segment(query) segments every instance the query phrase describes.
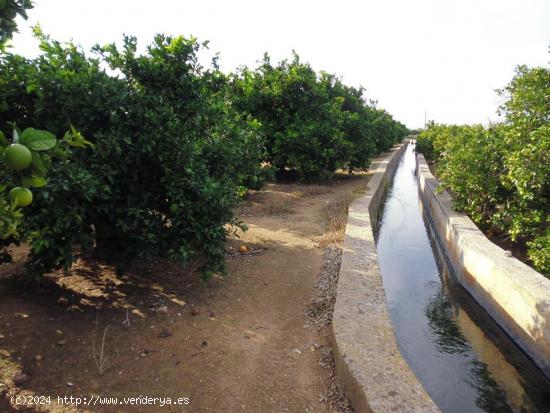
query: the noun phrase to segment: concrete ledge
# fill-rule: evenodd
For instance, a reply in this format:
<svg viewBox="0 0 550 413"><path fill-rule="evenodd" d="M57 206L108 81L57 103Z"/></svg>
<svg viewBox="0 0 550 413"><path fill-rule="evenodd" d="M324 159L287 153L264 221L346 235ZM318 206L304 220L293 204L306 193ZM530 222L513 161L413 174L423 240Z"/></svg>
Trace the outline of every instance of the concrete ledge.
<svg viewBox="0 0 550 413"><path fill-rule="evenodd" d="M378 225L378 212L387 186L391 181L407 143L396 148L391 154L375 161L371 169L375 172L368 184L366 194L356 200L350 205L332 326L332 338L338 379L349 395L357 413L368 412L416 412L421 413L440 412L412 371L398 349L387 307L378 260L373 228Z"/></svg>
<svg viewBox="0 0 550 413"><path fill-rule="evenodd" d="M450 263L459 281L475 299L503 329L533 360L541 369L546 376L550 378L550 280L540 274L520 261L506 254L504 250L491 242L466 215L453 210L451 196L445 191L436 193L439 183L431 173L423 156L417 154L417 167L421 197L426 209L431 217Z"/></svg>

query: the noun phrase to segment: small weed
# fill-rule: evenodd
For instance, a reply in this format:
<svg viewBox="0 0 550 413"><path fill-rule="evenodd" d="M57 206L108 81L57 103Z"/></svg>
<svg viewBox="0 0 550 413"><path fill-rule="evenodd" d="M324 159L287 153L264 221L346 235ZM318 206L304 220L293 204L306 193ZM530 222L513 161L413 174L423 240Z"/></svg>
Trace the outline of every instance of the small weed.
<svg viewBox="0 0 550 413"><path fill-rule="evenodd" d="M105 348L105 343L108 331L110 327L108 324L105 328L101 339L101 343L97 344L97 323L92 338L92 352L93 358L100 375L101 376L107 371L111 364L108 364L109 356L106 355Z"/></svg>

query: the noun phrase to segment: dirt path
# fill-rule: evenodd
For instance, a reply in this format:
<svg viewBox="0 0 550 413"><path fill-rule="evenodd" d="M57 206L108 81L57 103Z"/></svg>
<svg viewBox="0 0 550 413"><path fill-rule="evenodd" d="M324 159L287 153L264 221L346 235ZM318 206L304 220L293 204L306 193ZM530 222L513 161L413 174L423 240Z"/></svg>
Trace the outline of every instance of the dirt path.
<svg viewBox="0 0 550 413"><path fill-rule="evenodd" d="M148 269L133 270L121 279L117 279L110 268L99 263L81 260L69 274L56 274L50 287L39 292L27 293L3 289L0 304L0 393L7 395L51 395L55 402L49 406L35 407L24 411L180 412L334 412L340 409L326 400L334 401L332 375L326 333L304 314L308 303L316 294L316 287L323 268L323 246L338 238L342 223L342 212L352 193L365 186L367 177L344 177L333 187L269 184L264 191L253 193L240 212L250 230L231 242L228 257L230 278L215 277L204 284L195 274L164 263ZM57 395L93 396L190 398L190 404L177 406L84 406L57 406ZM92 354L99 356L102 336L108 325L104 348L107 371L100 375ZM11 380L21 370L28 374L27 381L18 387ZM5 400L0 402L0 412L9 411ZM242 245L247 246L247 254L238 252Z"/></svg>

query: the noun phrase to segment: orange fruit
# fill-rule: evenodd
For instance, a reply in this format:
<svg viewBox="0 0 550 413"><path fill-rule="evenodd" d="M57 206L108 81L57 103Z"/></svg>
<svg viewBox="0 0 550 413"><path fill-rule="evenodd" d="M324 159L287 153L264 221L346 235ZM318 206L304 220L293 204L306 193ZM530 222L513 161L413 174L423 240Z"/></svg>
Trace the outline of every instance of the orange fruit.
<svg viewBox="0 0 550 413"><path fill-rule="evenodd" d="M27 168L31 163L32 159L32 155L30 151L26 146L16 143L8 146L4 153L4 158L7 164L12 168L16 170L21 170Z"/></svg>
<svg viewBox="0 0 550 413"><path fill-rule="evenodd" d="M29 205L32 203L33 197L32 192L28 188L20 187L15 187L10 190L9 195L10 201L17 206L24 207Z"/></svg>

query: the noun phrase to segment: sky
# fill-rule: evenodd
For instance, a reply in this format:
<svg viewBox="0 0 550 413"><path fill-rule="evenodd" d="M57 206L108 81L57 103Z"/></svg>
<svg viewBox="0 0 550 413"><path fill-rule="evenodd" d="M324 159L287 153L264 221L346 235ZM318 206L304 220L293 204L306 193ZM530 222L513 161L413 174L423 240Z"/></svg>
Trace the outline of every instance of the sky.
<svg viewBox="0 0 550 413"><path fill-rule="evenodd" d="M290 57L293 49L317 70L324 70L341 76L346 84L365 87L367 96L410 128L422 127L426 118L441 123L486 123L499 119L495 111L502 100L494 91L510 82L517 64L548 67L550 39L550 0L316 0L202 0L188 1L166 0L34 0L35 8L29 11L29 21L19 20L20 33L15 36L12 43L14 52L31 57L38 53L37 43L32 37L30 27L39 21L44 32L61 41L73 40L87 50L94 44L119 43L124 33L136 36L144 48L156 33L191 36L210 41L210 53L220 53L222 70L229 71L243 65L254 67L267 51L275 62ZM205 61L209 61L210 55L204 54Z"/></svg>

